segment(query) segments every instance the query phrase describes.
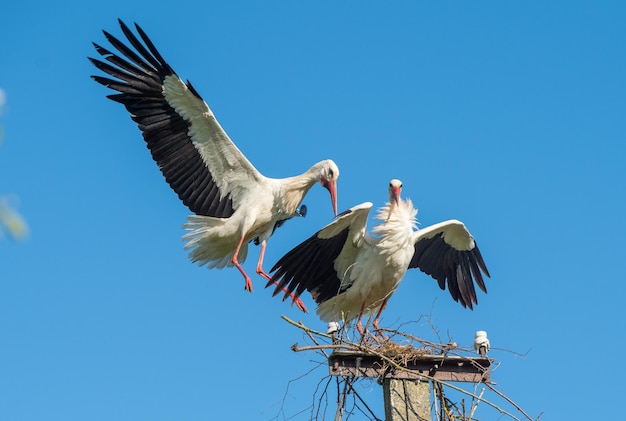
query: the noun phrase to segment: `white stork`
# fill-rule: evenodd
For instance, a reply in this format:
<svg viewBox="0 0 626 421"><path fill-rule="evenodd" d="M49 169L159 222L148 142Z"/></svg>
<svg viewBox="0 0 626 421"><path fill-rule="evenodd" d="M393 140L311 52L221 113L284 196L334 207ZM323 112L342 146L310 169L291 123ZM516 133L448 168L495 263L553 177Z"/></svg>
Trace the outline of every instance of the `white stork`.
<svg viewBox="0 0 626 421"><path fill-rule="evenodd" d="M472 309L477 300L474 281L485 294L486 290L481 271L490 276L474 239L463 223L452 219L417 231L416 210L410 200L400 199L402 183L394 178L389 185L389 202L379 210L375 218L383 222L373 228L372 235L366 231L366 222L373 203L367 202L356 206L341 214L332 222L283 256L270 271L275 273L266 288L275 282L274 296L284 289L286 297L290 294L298 298L306 289L318 305L317 313L323 321L349 321L357 317L357 330L363 335L361 320L363 316L378 311L372 325L378 330L378 323L382 310L409 268L418 268L435 278L442 290L447 286L452 298L463 306Z"/></svg>
<svg viewBox="0 0 626 421"><path fill-rule="evenodd" d="M245 279L245 289L252 292L252 282L241 265L246 259L249 241L261 246L256 272L270 280L262 267L266 244L273 231L287 219L303 214L299 207L304 197L312 186L318 182L329 191L334 214L337 214L336 181L339 175L338 166L331 160L320 161L302 174L284 179L274 179L263 176L240 151L220 125L209 107L189 82L185 84L162 57L143 30L134 24L143 44L120 19L121 30L134 50L104 30L106 38L120 54L115 54L95 43L95 49L107 62L88 58L96 67L113 78L91 76L95 81L118 92L107 97L124 105L141 131L148 148L166 180L182 201L195 215L189 216L185 229L192 231L183 237L191 260L212 268L237 267ZM297 305L307 311L299 299Z"/></svg>

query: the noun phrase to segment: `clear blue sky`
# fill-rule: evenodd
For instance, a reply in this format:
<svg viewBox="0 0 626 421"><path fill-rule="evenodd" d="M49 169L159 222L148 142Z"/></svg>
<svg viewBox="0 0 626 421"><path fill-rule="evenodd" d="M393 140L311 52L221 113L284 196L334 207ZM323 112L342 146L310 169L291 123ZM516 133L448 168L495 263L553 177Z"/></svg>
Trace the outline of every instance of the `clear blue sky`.
<svg viewBox="0 0 626 421"><path fill-rule="evenodd" d="M624 262L626 169L626 6L620 2L392 2L216 1L159 3L115 1L103 2L9 2L0 11L0 85L8 100L0 119L5 135L0 150L0 193L29 221L30 237L25 241L0 240L0 418L10 420L111 420L308 419L314 391L327 372L323 366L305 376L320 358L290 351L293 342L305 343L301 333L280 319L281 313L324 331L323 322L271 297L261 277L254 277L255 293L246 293L237 270L208 270L189 263L180 235L188 212L164 181L124 108L104 98L108 92L89 78L97 72L85 57L95 55L91 42L105 43L102 28L120 36L117 18L140 23L178 74L193 83L232 138L262 173L276 178L300 173L319 160L332 157L340 166L339 209L367 201L383 205L389 179L400 177L423 226L453 218L463 220L477 239L492 276L474 311L464 310L420 271L410 271L385 312L382 324L394 327L429 314L442 335L470 347L475 330L487 330L499 365L493 376L500 389L532 415L548 419L603 419L621 411L624 368L609 361L624 348L623 298L626 293ZM317 187L304 200L310 212L304 220L288 221L269 242L265 267L332 219L327 192ZM382 407L380 386L370 382L362 393L375 408ZM414 334L432 338L432 328L422 322L412 328ZM478 410L479 419L496 419L495 413ZM258 247L245 267L253 273ZM504 350L528 354L522 358Z"/></svg>

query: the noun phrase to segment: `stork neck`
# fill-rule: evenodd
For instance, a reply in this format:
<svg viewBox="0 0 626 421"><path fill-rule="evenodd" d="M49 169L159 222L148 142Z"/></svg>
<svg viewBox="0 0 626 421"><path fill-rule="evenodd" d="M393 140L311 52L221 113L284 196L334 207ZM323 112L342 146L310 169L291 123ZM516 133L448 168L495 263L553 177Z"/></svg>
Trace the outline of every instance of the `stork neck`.
<svg viewBox="0 0 626 421"><path fill-rule="evenodd" d="M319 178L319 171L313 167L301 175L282 179L281 194L285 208L285 211L289 214L295 213L297 209L304 197Z"/></svg>

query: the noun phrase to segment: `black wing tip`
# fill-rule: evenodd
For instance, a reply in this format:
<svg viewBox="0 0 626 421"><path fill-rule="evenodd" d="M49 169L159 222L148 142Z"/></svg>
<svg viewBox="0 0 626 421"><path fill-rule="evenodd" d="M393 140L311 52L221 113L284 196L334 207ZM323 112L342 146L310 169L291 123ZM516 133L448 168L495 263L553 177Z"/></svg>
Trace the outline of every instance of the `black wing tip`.
<svg viewBox="0 0 626 421"><path fill-rule="evenodd" d="M193 86L189 80L188 81L187 79L186 84L191 93L193 94L200 99L202 99L202 98L198 92Z"/></svg>
<svg viewBox="0 0 626 421"><path fill-rule="evenodd" d="M449 288L450 294L454 301L458 302L464 309L474 310L474 306L478 305L478 300L475 294L470 294L470 296L466 296L467 294L458 290L458 296L455 296ZM474 291L473 289L472 287L472 291Z"/></svg>
<svg viewBox="0 0 626 421"><path fill-rule="evenodd" d="M129 27L122 19L118 17L117 22L118 20L118 23L123 32L130 32L130 28ZM137 25L136 23L133 24Z"/></svg>
<svg viewBox="0 0 626 421"><path fill-rule="evenodd" d="M474 241L474 249L472 250L474 258L475 258L477 263L484 273L488 278L491 278L491 276L484 261L482 254L478 246L476 241Z"/></svg>
<svg viewBox="0 0 626 421"><path fill-rule="evenodd" d="M117 20L120 27L124 32L129 31L130 31L130 28L122 19L118 17ZM132 24L136 29L138 32L146 34L145 33L143 30L137 22L133 22Z"/></svg>
<svg viewBox="0 0 626 421"><path fill-rule="evenodd" d="M102 32L104 36L107 40L107 41L111 42L112 39L113 41L113 42L117 40L117 38L109 32L108 31L103 29Z"/></svg>
<svg viewBox="0 0 626 421"><path fill-rule="evenodd" d="M121 18L117 18L118 22L126 41L124 42L103 28L102 32L107 41L125 57L145 71L156 71L162 78L175 73L169 64L165 61L143 29L134 21L134 26L139 36L136 35ZM104 56L116 55L96 43L92 43L98 52L98 53ZM130 47L134 47L134 52Z"/></svg>
<svg viewBox="0 0 626 421"><path fill-rule="evenodd" d="M110 53L108 50L97 43L96 42L92 42L93 47L94 47L99 54L104 56L110 54Z"/></svg>
<svg viewBox="0 0 626 421"><path fill-rule="evenodd" d="M470 250L463 251L454 249L448 246L446 251L441 249L442 235L438 234L429 239L424 239L415 244L415 253L408 268L418 268L423 272L436 280L441 290L447 289L452 299L463 307L472 310L478 303L475 285L486 294L487 289L482 276L483 272L489 279L490 275L481 254L477 246Z"/></svg>
<svg viewBox="0 0 626 421"><path fill-rule="evenodd" d="M105 86L107 86L106 82L104 82L105 78L106 80L107 78L97 75L91 75L90 78L96 82Z"/></svg>
<svg viewBox="0 0 626 421"><path fill-rule="evenodd" d="M267 283L264 288L269 288L271 285L275 285L275 282L278 280L273 276ZM271 295L274 296L275 296L276 293L275 292Z"/></svg>

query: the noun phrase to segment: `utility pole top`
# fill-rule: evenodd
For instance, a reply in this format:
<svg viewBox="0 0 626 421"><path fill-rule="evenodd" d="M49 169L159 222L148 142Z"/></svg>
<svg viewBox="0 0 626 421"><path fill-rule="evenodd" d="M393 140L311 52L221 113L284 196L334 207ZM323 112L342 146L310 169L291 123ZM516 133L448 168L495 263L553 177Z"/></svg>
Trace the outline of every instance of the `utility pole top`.
<svg viewBox="0 0 626 421"><path fill-rule="evenodd" d="M365 377L383 379L418 380L428 381L432 379L447 382L471 382L475 383L484 382L490 382L489 369L491 365L491 359L484 357L471 357L436 355L426 355L412 356L405 361L401 360L398 355L384 355L380 356L352 351L335 351L328 357L330 376L346 376ZM395 362L392 365L387 358Z"/></svg>
<svg viewBox="0 0 626 421"><path fill-rule="evenodd" d="M349 351L334 351L328 358L330 375L335 376L362 377L376 378L383 386L385 410L385 420L390 421L416 421L429 420L431 410L429 385L430 381L455 382L490 382L489 369L492 361L484 356L478 357L470 357L423 354L402 355L402 353L390 352L377 354Z"/></svg>

